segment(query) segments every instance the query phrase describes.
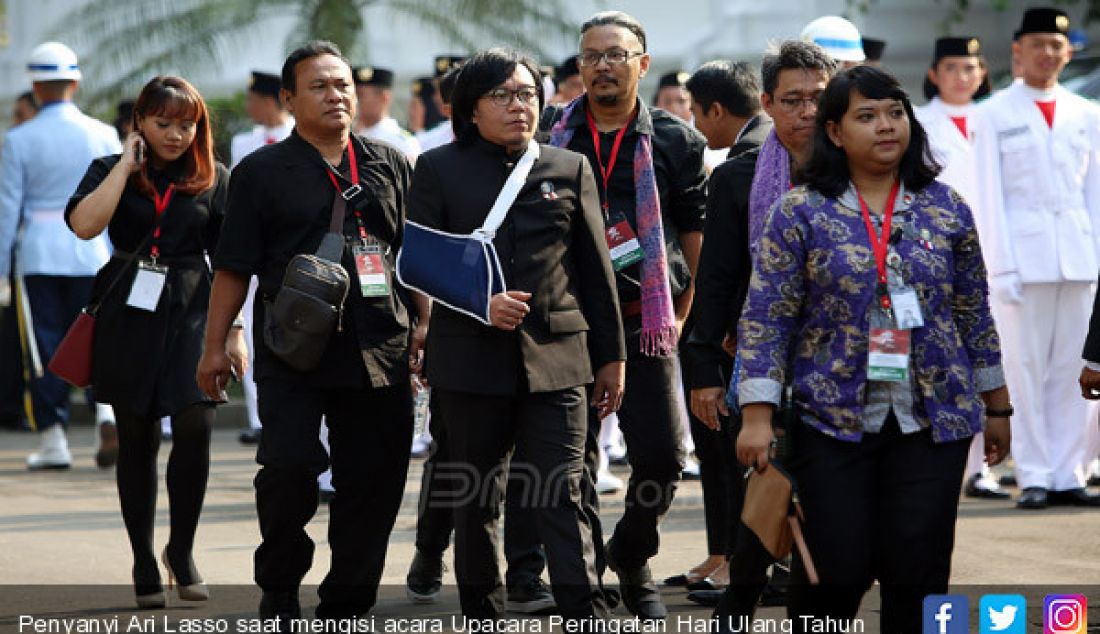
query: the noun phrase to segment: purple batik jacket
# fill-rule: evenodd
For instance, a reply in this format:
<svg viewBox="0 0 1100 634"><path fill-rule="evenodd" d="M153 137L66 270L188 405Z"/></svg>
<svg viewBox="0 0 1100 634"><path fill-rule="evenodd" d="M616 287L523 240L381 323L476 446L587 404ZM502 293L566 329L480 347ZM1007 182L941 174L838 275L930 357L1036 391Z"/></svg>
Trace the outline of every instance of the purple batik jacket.
<svg viewBox="0 0 1100 634"><path fill-rule="evenodd" d="M869 238L853 187L838 199L831 199L803 186L790 191L771 209L761 238L746 305L739 327L739 349L743 362L738 396L742 405L757 402L779 403L783 385L791 381L793 398L805 423L840 440L859 441L864 430L864 407L870 385L867 379L869 323L873 311L880 311L875 298L876 269ZM916 289L926 325L911 332L910 388L913 415L921 427L931 427L933 441L946 442L970 437L982 429L984 407L978 393L1004 385L999 341L988 304L986 273L971 210L953 189L937 181L918 192L899 191L893 224L901 236L890 247L902 260L894 268L907 285Z"/></svg>

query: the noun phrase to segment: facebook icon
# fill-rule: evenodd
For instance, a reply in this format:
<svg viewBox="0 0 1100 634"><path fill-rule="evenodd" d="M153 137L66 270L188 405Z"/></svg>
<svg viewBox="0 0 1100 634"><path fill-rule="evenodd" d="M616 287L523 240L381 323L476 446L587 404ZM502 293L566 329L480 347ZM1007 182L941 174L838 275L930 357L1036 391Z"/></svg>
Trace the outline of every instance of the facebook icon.
<svg viewBox="0 0 1100 634"><path fill-rule="evenodd" d="M923 634L969 634L969 616L968 597L961 595L927 595L923 602Z"/></svg>

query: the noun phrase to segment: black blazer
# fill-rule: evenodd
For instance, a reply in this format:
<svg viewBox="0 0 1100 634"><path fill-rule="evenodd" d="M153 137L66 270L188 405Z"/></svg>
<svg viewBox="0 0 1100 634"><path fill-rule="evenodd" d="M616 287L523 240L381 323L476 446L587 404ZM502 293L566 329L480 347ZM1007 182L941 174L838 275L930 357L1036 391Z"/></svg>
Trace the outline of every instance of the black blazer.
<svg viewBox="0 0 1100 634"><path fill-rule="evenodd" d="M1094 304L1090 319L1089 327L1083 353L1083 358L1087 361L1096 363L1100 363L1100 292L1099 290L1094 298Z"/></svg>
<svg viewBox="0 0 1100 634"><path fill-rule="evenodd" d="M773 128L772 121L761 115L749 122L751 126L731 150L728 159L713 169L708 186L707 217L691 315L693 326L682 352L687 382L690 388L717 387L726 385L729 379L728 368L732 360L720 345L726 333L735 334L751 276L751 262L748 240L748 202L760 146ZM735 155L734 150L743 146L747 148Z"/></svg>
<svg viewBox="0 0 1100 634"><path fill-rule="evenodd" d="M508 289L531 292L531 311L516 331L506 332L435 303L424 358L429 384L443 389L483 394L513 395L525 387L532 392L544 392L584 385L593 380L593 367L625 358L625 345L613 271L609 259L594 176L583 155L541 144L540 155L494 240ZM467 143L451 143L420 155L409 187L408 220L453 233L470 233L481 226L515 162L502 147L480 139Z"/></svg>

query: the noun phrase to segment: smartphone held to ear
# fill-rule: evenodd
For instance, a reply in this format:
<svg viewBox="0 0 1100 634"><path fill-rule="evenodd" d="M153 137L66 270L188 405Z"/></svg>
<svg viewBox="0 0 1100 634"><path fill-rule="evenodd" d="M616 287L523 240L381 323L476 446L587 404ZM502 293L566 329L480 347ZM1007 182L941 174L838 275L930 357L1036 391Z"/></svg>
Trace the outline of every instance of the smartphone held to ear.
<svg viewBox="0 0 1100 634"><path fill-rule="evenodd" d="M134 159L137 164L143 164L145 160L145 143L143 139L139 138L134 145Z"/></svg>

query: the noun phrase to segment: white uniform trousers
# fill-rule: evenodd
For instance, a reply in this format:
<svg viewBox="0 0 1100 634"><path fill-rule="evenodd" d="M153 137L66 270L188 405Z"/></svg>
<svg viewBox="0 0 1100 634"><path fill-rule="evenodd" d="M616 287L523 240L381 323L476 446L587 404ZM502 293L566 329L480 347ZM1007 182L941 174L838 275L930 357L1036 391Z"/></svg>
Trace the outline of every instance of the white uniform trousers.
<svg viewBox="0 0 1100 634"><path fill-rule="evenodd" d="M1019 304L992 301L993 313L1001 339L1004 369L1015 411L1011 424L1011 453L1015 459L1017 481L1020 488L1037 487L1058 491L1084 487L1084 471L1092 407L1081 397L1077 381L1082 365L1081 355L1092 306L1093 284L1085 282L1023 284L1023 302Z"/></svg>

